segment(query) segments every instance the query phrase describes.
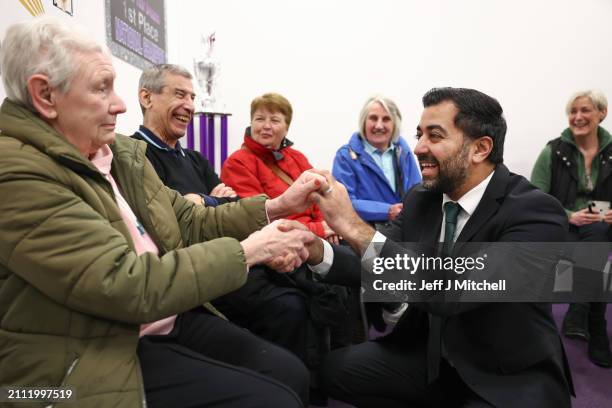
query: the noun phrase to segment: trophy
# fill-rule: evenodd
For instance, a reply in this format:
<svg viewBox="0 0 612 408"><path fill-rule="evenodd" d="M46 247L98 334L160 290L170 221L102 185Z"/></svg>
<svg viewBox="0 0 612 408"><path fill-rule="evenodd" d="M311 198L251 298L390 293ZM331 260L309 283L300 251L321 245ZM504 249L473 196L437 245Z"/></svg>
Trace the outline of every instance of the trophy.
<svg viewBox="0 0 612 408"><path fill-rule="evenodd" d="M215 30L207 35L201 34L201 46L202 54L198 57L194 59L194 71L198 84L200 92L199 97L202 110L206 112L214 112L217 100L216 91L220 68L218 62L212 57L215 39Z"/></svg>

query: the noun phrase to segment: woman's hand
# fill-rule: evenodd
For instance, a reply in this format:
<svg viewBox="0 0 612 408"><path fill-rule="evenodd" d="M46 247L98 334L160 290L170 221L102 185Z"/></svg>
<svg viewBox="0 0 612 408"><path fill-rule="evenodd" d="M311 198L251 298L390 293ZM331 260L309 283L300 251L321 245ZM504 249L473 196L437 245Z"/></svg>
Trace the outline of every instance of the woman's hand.
<svg viewBox="0 0 612 408"><path fill-rule="evenodd" d="M330 228L326 221L322 221L323 231L324 237L329 243L337 245L339 244L340 237Z"/></svg>
<svg viewBox="0 0 612 408"><path fill-rule="evenodd" d="M388 214L388 220L391 221L395 220L400 213L403 208L403 203L397 203L390 206Z"/></svg>
<svg viewBox="0 0 612 408"><path fill-rule="evenodd" d="M588 208L584 208L584 209L574 212L570 215L569 222L576 226L581 226L585 225L590 224L604 220L600 216L600 215L595 213L591 213Z"/></svg>
<svg viewBox="0 0 612 408"><path fill-rule="evenodd" d="M612 209L610 209L605 212L603 221L609 224L612 224Z"/></svg>

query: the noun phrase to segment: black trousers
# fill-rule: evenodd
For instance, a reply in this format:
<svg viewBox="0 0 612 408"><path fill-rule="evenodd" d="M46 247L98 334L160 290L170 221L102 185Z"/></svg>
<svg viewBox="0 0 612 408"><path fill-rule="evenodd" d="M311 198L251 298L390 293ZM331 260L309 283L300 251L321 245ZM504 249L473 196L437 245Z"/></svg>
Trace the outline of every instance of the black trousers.
<svg viewBox="0 0 612 408"><path fill-rule="evenodd" d="M286 278L281 274L276 275L267 272L264 267L252 267L246 283L240 288L213 301L213 305L233 322L238 325L246 328L267 340L283 347L297 355L303 362L308 363L309 359L308 352L309 342L315 334L311 325L307 304L306 295L296 288L290 286L290 281L283 285L279 280Z"/></svg>
<svg viewBox="0 0 612 408"><path fill-rule="evenodd" d="M382 340L384 341L372 341L333 351L328 355L321 369L321 379L323 387L330 397L347 402L359 408L451 407L476 408L492 407L492 405L483 399L468 387L461 379L454 368L442 361L439 379L429 384L427 378L427 353L425 344L413 347Z"/></svg>
<svg viewBox="0 0 612 408"><path fill-rule="evenodd" d="M146 336L140 339L138 349L148 407L234 407L238 408L253 407L300 407L308 405L309 373L301 362L289 352L254 335L246 330L206 312L202 307L180 315L173 331L168 336Z"/></svg>
<svg viewBox="0 0 612 408"><path fill-rule="evenodd" d="M605 327L605 315L607 304L603 302L589 302L586 300L597 298L599 295L606 296L606 294L601 292L603 288L602 283L602 272L607 261L609 250L609 245L598 245L592 250L586 250L583 245L572 254L575 261L574 270L574 291L577 301L574 305L574 308L588 310L589 316L589 321L594 324ZM570 224L568 239L571 242L593 243L608 242L610 227L605 222L598 222L578 227ZM587 265L588 267L581 267L581 265Z"/></svg>

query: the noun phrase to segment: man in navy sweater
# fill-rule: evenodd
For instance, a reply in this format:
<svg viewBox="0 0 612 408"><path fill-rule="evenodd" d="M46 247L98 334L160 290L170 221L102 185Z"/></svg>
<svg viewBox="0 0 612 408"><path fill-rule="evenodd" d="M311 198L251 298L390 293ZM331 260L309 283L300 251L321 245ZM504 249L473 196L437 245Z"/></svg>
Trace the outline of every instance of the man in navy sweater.
<svg viewBox="0 0 612 408"><path fill-rule="evenodd" d="M151 67L144 71L139 81L139 101L144 115L144 123L136 132L133 137L148 142L146 155L164 184L176 190L195 203L212 206L239 200L233 189L224 185L206 159L199 152L182 148L178 140L184 136L195 111L194 102L195 95L192 84L191 75L186 69L176 65L164 64Z"/></svg>

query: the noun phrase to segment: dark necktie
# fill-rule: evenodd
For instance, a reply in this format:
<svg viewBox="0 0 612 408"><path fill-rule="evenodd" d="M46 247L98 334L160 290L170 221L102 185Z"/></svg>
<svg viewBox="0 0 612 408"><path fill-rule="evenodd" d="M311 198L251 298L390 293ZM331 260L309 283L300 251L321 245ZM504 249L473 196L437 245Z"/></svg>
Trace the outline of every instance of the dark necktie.
<svg viewBox="0 0 612 408"><path fill-rule="evenodd" d="M431 314L428 343L428 381L432 382L438 378L439 374L439 369L441 357L441 335L444 321L443 317ZM450 256L454 242L454 237L456 230L457 218L459 213L460 207L457 203L450 201L444 204L445 220L445 229L444 240L441 253L442 257Z"/></svg>
<svg viewBox="0 0 612 408"><path fill-rule="evenodd" d="M454 237L456 230L457 220L460 208L459 204L449 201L444 204L445 220L445 233L443 245L441 254L443 257L450 256L454 243Z"/></svg>

